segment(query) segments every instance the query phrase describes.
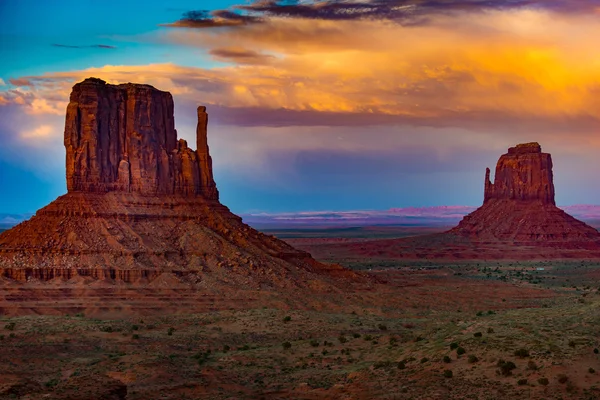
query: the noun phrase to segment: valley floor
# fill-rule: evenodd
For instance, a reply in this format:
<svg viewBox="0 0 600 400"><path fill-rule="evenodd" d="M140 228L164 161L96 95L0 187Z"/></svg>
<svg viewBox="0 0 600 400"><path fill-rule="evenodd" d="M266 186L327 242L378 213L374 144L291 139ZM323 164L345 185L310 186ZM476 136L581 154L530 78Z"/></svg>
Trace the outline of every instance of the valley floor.
<svg viewBox="0 0 600 400"><path fill-rule="evenodd" d="M4 317L0 321L0 398L43 399L290 399L600 399L600 342L598 338L600 295L598 284L600 264L590 261L540 262L501 262L416 266L398 265L371 269L371 274L386 282L386 290L358 295L371 305L362 307L354 298L333 311L288 306L235 309L223 308L201 313L100 319L82 312L68 315Z"/></svg>

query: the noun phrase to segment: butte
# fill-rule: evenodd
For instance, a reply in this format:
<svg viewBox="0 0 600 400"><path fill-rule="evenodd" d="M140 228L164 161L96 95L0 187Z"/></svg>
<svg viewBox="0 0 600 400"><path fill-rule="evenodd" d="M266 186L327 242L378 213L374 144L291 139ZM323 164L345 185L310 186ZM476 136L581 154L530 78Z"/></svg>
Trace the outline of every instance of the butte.
<svg viewBox="0 0 600 400"><path fill-rule="evenodd" d="M205 107L198 107L196 150L192 150L183 138L178 140L174 122L174 104L171 94L143 84L112 85L95 78L88 78L73 87L66 113L65 132L67 193L40 210L33 217L0 235L0 287L4 288L0 296L0 309L6 313L55 312L50 303L57 302L61 311L91 309L108 312L112 310L169 308L159 299L168 299L172 311L188 312L220 303L236 306L247 305L257 298L256 292L283 293L300 298L295 292L317 288L323 291L334 291L346 281L356 279L357 275L338 266L321 264L305 252L294 248L282 241L254 230L220 203L207 142L207 115ZM21 311L10 310L17 304Z"/></svg>
<svg viewBox="0 0 600 400"><path fill-rule="evenodd" d="M551 155L542 151L539 143L524 143L508 149L507 153L501 156L496 166L494 184L490 180L490 170L486 168L483 205L467 216L454 228L444 233L399 239L376 240L354 244L343 244L309 248L316 255L326 251L345 257L378 260L406 259L413 260L435 259L440 260L475 260L496 259L517 260L540 259L600 259L600 231L569 215L555 205L555 189L553 181L553 167Z"/></svg>

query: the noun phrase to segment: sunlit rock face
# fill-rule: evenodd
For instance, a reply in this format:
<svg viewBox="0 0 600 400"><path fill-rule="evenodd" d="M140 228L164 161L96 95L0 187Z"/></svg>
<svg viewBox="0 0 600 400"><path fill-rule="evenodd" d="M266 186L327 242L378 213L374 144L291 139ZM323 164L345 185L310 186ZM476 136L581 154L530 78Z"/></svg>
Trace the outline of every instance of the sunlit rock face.
<svg viewBox="0 0 600 400"><path fill-rule="evenodd" d="M484 198L484 203L494 199L505 199L525 201L538 200L545 204L555 205L555 193L553 181L552 162L551 154L542 153L540 144L534 142L518 145L509 149L507 153L501 156L496 167L494 183L489 180L490 172L489 167L486 171Z"/></svg>
<svg viewBox="0 0 600 400"><path fill-rule="evenodd" d="M218 194L214 180L207 141L207 116L205 107L198 107L197 150L192 150L184 139L178 140L174 126L173 99L170 93L158 90L149 85L133 84L110 85L99 79L89 78L74 86L71 94L66 116L64 141L66 149L67 188L69 192L80 192L101 193L114 191L133 192L147 194L181 194L191 196L202 196L208 199L218 200Z"/></svg>

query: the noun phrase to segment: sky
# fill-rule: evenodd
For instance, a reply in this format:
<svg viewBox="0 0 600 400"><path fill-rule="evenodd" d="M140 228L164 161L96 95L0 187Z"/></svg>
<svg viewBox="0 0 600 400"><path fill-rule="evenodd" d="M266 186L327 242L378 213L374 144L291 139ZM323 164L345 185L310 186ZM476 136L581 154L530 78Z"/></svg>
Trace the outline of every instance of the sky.
<svg viewBox="0 0 600 400"><path fill-rule="evenodd" d="M72 85L92 75L112 83L147 83L174 94L177 134L194 144L196 106L205 105L209 114L209 143L222 202L238 213L378 209L450 205L478 205L482 203L485 167L493 168L499 156L516 143L538 141L553 157L558 205L600 204L600 0L324 0L281 0L124 1L66 0L56 1L0 0L0 213L32 213L66 192L63 139L65 110Z"/></svg>

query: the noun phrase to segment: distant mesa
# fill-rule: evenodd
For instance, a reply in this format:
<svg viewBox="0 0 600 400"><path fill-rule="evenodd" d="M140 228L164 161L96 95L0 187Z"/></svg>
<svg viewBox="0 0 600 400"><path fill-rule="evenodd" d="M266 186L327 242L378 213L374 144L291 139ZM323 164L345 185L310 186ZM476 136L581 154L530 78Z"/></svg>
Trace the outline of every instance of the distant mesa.
<svg viewBox="0 0 600 400"><path fill-rule="evenodd" d="M511 240L521 242L599 240L600 233L592 227L572 217L555 205L555 190L553 180L552 159L550 154L542 152L541 147L538 143L526 143L510 148L507 153L501 156L496 166L494 184L490 180L490 169L486 170L484 190L484 201L481 207L464 218L450 233L475 239L496 240Z"/></svg>
<svg viewBox="0 0 600 400"><path fill-rule="evenodd" d="M321 264L305 252L296 249L274 237L265 235L251 228L219 202L219 194L213 176L212 162L207 141L208 117L205 106L198 107L198 122L196 134L196 150L191 149L184 139L178 139L174 126L173 101L171 94L143 84L112 85L96 78L88 78L73 87L66 113L65 132L67 193L37 212L35 216L0 235L0 282L41 282L61 280L80 281L84 284L96 281L173 285L171 284L199 285L214 293L223 289L298 288L321 282L321 287L330 287L322 281L326 276L355 277L352 273L338 266Z"/></svg>

